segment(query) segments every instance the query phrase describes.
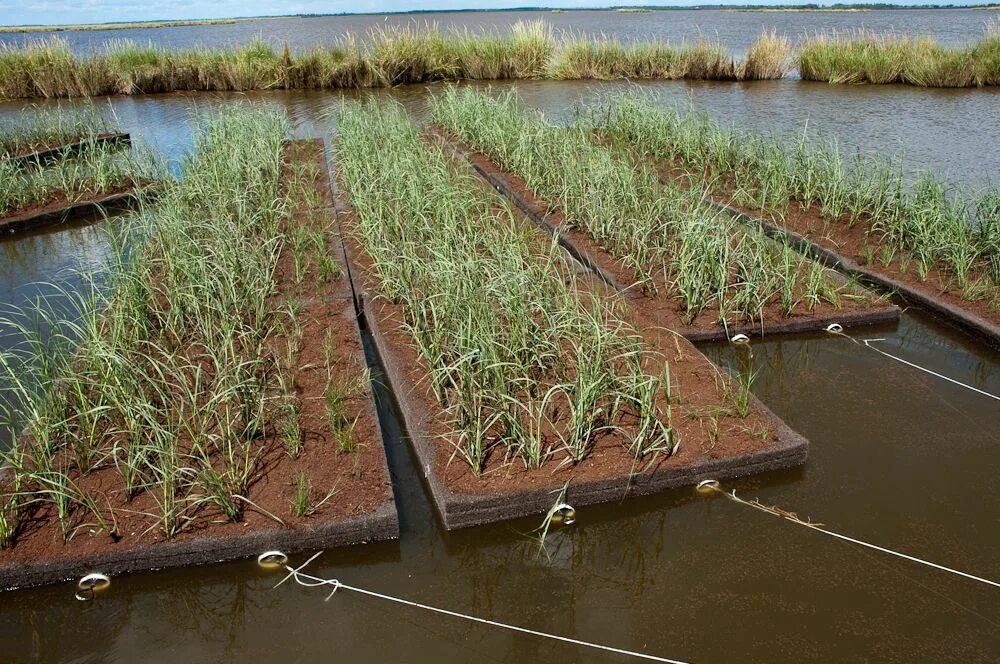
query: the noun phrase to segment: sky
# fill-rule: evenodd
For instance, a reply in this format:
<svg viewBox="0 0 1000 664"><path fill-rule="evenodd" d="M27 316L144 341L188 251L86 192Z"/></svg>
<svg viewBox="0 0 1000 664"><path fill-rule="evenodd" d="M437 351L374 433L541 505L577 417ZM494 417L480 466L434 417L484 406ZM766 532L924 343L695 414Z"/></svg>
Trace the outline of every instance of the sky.
<svg viewBox="0 0 1000 664"><path fill-rule="evenodd" d="M432 2L417 2L410 0L277 0L262 2L249 2L245 0L0 0L0 25L63 24L230 17L314 13L406 11L416 9L431 9L496 8L526 6L567 7L603 7L616 4L633 5L756 4L796 4L801 2L832 3L838 0L748 0L744 2L726 2L722 0L636 0L621 2L606 0L527 0L508 2L493 0L436 0ZM947 0L930 0L939 4L966 4ZM907 4L926 4L927 0L910 0ZM867 0L839 0L846 2ZM970 0L977 3L985 0Z"/></svg>

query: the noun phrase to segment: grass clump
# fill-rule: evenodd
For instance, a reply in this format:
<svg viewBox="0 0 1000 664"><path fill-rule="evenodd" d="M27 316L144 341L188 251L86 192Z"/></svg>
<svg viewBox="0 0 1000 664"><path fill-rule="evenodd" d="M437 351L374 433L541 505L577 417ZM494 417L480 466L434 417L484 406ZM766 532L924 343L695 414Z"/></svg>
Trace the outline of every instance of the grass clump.
<svg viewBox="0 0 1000 664"><path fill-rule="evenodd" d="M811 306L797 297L808 289L803 278L807 261L789 259L790 254L755 230L747 230L706 203L703 190L661 184L653 168L594 142L587 128L560 128L547 124L541 115L521 109L511 93L497 98L469 89L449 88L432 100L433 119L519 177L540 197L559 206L569 223L583 231L634 273L641 288L650 295L661 291L678 296L690 321L709 308L723 325L736 319L760 321L766 304L791 282L797 296L787 310Z"/></svg>
<svg viewBox="0 0 1000 664"><path fill-rule="evenodd" d="M678 47L662 42L644 42L625 44L614 38L605 37L595 38L568 35L564 38L547 71L547 77L559 80L593 79L604 80L625 78L670 80L683 79L734 80L736 76L736 65L721 44L700 40L692 46L684 45Z"/></svg>
<svg viewBox="0 0 1000 664"><path fill-rule="evenodd" d="M558 248L517 217L511 209L439 148L424 143L399 104L368 103L347 105L339 114L338 165L358 219L352 233L371 259L382 297L400 306L404 317L400 323L429 372L429 390L450 418L446 438L475 474L485 470L490 459L515 460L535 469L551 459L573 464L587 457L600 437L613 436L640 459L674 449L669 410L669 387L660 371L649 367L662 366L619 314L617 303L602 298L578 284Z"/></svg>
<svg viewBox="0 0 1000 664"><path fill-rule="evenodd" d="M638 96L625 96L610 102L600 121L601 128L613 141L626 144L644 153L678 164L706 187L726 186L734 202L782 218L787 213L790 200L817 211L826 220L848 226L863 223L870 250L868 262L913 264L921 280L933 269L952 282L967 300L995 296L999 282L992 267L1000 250L1000 197L993 187L977 195L963 192L930 173L920 173L910 187L905 181L903 164L897 160L860 155L846 159L835 142L816 142L803 133L794 142L728 128L694 112L683 114L676 109L662 109Z"/></svg>
<svg viewBox="0 0 1000 664"><path fill-rule="evenodd" d="M771 80L784 78L792 66L792 44L788 37L772 31L763 33L751 46L738 69L737 76L740 80Z"/></svg>
<svg viewBox="0 0 1000 664"><path fill-rule="evenodd" d="M1000 23L988 22L984 34L977 43L965 47L951 48L941 46L933 38L875 34L864 32L815 36L806 40L799 53L799 69L803 79L840 83L871 83L875 84L898 83L929 87L980 87L1000 84Z"/></svg>

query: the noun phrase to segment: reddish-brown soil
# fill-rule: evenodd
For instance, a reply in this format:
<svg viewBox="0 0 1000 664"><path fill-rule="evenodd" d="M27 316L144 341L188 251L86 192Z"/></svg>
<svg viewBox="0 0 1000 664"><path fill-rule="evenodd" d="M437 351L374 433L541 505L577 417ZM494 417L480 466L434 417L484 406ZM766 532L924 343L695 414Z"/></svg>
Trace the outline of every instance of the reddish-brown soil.
<svg viewBox="0 0 1000 664"><path fill-rule="evenodd" d="M790 314L783 311L777 294L764 304L760 318L752 321L737 317L722 325L714 308L707 307L690 320L681 298L661 273L654 278L656 293L643 292L637 284L640 280L636 272L612 255L568 220L560 209L535 196L520 177L497 166L491 159L440 127L434 127L435 134L443 140L456 147L484 177L502 187L526 213L534 217L558 234L588 263L594 266L617 287L625 291L626 296L649 321L679 333L693 341L727 338L737 333L760 335L822 329L834 321L845 327L895 322L900 310L889 302L865 290L846 283L840 275L828 273L841 287L840 301L836 305L825 301L810 307L800 302Z"/></svg>
<svg viewBox="0 0 1000 664"><path fill-rule="evenodd" d="M111 459L89 474L73 478L118 523L120 541L87 524L90 519L78 509L74 517L75 535L65 543L51 506L41 504L31 511L12 548L0 551L0 588L18 577L19 565L44 563L63 574L73 567L59 568L53 561L95 558L111 562L128 559L130 553L156 551L157 546L179 547L187 543L203 553L194 562L210 560L214 540L222 552L215 559L260 553L254 549L235 552L226 542L254 531L276 531L308 533L391 508L393 499L381 435L369 383L365 379L366 365L353 299L342 296L347 279L344 271L339 279L311 282L310 298L300 300L301 341L293 356L294 389L301 404L302 451L296 459L288 456L280 438L273 433L258 441L262 452L254 479L246 495L250 502L239 522L230 521L208 502L188 514L195 517L190 527L168 540L157 525L158 506L154 492L141 492L130 501L125 499L122 478ZM290 223L307 225L311 229L328 228L330 195L326 175L325 153L322 141L302 141L291 145L288 160L313 163L318 208L302 203ZM341 409L346 420L356 423L353 439L359 443L354 452L342 452L328 422L324 396L328 383L355 386ZM335 494L310 516L297 517L291 512L298 474L304 473L311 486L310 502L316 504L332 490ZM332 535L328 544L360 542L375 537L395 536L395 510L391 510L391 524L374 523L367 534L362 526L351 541L339 541ZM288 270L278 270L276 298L294 290ZM266 342L277 353L287 353L290 338L278 333ZM327 236L328 248L342 251L338 234ZM328 353L332 355L329 376L326 367ZM176 564L192 562L180 558Z"/></svg>
<svg viewBox="0 0 1000 664"><path fill-rule="evenodd" d="M96 193L88 192L72 198L61 194L50 199L43 204L13 211L8 215L0 217L0 233L34 228L64 221L72 216L101 208L112 208L127 204L136 199L139 191L150 187L152 183L141 183L137 185L132 184Z"/></svg>
<svg viewBox="0 0 1000 664"><path fill-rule="evenodd" d="M789 199L787 212L783 215L777 215L736 203L733 201L735 188L730 174L722 174L711 193L714 201L750 216L763 217L767 223L796 234L821 247L848 259L874 273L903 284L934 299L983 319L994 325L1000 325L1000 312L989 298L974 300L965 299L955 277L932 265L925 278L921 279L918 273L916 260L905 261L905 256L896 251L887 265L879 259L883 238L877 233L871 233L865 215L854 221L847 212L838 219L830 219L823 216L818 206L805 207L793 199ZM688 186L693 172L679 161L656 160L655 164L661 179L682 186ZM871 263L865 249L870 249L875 260Z"/></svg>
<svg viewBox="0 0 1000 664"><path fill-rule="evenodd" d="M735 462L718 474L739 474L748 468L738 466L758 454L773 451L778 456L791 450L791 454L769 468L801 464L806 455L806 442L791 431L755 399L746 417L740 417L733 404L738 388L687 340L650 320L636 307L623 307L623 316L641 332L646 345L653 353L647 372L661 372L664 360L669 363L673 395L672 425L681 442L679 451L669 458L664 455L638 462L626 447L630 422L621 423L627 434L607 434L597 439L590 454L578 464L563 463L559 453L536 469L527 469L521 461L508 459L499 451L489 457L481 475L477 476L463 460L453 457L455 438L448 415L431 390L427 363L414 348L412 336L400 326L406 314L402 306L380 297L380 286L369 257L354 237L355 216L344 193L338 193L338 212L356 293L366 301L365 313L410 436L421 461L447 528L458 527L546 510L556 498L548 493L571 481L571 487L603 483L601 497L583 497L583 502L621 498L644 478L674 472L688 484L697 482L697 470L718 461ZM455 517L450 515L451 505L471 497L500 499L501 506L475 514ZM582 278L581 297L615 296L599 281ZM539 243L548 244L542 232L538 231Z"/></svg>

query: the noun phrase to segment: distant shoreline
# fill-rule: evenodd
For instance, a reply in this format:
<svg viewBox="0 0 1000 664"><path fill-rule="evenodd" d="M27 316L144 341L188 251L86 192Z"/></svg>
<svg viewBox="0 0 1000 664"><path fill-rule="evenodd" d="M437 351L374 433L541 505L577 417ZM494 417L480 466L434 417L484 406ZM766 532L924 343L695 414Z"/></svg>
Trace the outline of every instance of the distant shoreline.
<svg viewBox="0 0 1000 664"><path fill-rule="evenodd" d="M295 14L203 19L185 19L117 22L87 24L29 25L0 26L0 33L21 33L142 29L177 27L191 27L232 24L273 19L389 15L397 16L464 13L517 12L530 11L564 13L579 11L613 11L621 13L645 13L657 11L684 11L713 10L738 13L756 12L763 13L809 12L849 13L858 12L908 10L1000 10L1000 5L894 5L879 3L845 4L822 6L811 4L794 4L773 6L753 5L740 6L709 4L690 6L663 5L659 6L629 6L594 8L555 8L540 6L530 6L494 9L474 9L413 10L402 12L348 12L313 14Z"/></svg>
<svg viewBox="0 0 1000 664"><path fill-rule="evenodd" d="M210 25L221 25L260 20L266 17L247 18L207 19L179 20L144 21L86 24L39 25L11 26L0 26L0 33L17 33L108 30L179 27Z"/></svg>

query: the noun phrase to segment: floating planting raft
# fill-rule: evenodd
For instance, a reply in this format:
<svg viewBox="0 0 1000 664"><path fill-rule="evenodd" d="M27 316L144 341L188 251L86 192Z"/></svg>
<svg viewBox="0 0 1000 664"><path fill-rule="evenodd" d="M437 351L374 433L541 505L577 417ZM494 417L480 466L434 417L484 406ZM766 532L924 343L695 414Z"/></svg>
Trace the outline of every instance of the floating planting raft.
<svg viewBox="0 0 1000 664"><path fill-rule="evenodd" d="M798 465L805 461L808 442L786 426L751 395L749 373L737 380L721 372L681 336L645 321L642 313L565 255L558 244L492 191L430 134L421 135L397 103L348 105L337 120L338 207L352 281L405 426L446 528L458 528L547 511L563 489L574 505L622 499L721 476L729 477Z"/></svg>
<svg viewBox="0 0 1000 664"><path fill-rule="evenodd" d="M470 160L478 172L538 223L552 232L579 260L597 270L610 285L626 294L651 320L694 341L730 338L737 334L758 335L823 329L835 322L844 327L896 322L899 308L809 260L805 260L784 243L731 220L706 203L704 191L659 184L654 172L591 140L589 132L548 126L538 114L522 110L511 95L497 100L484 93L449 88L432 102L433 117L450 133L445 137ZM502 170L491 159L511 170Z"/></svg>
<svg viewBox="0 0 1000 664"><path fill-rule="evenodd" d="M181 181L168 187L155 204L125 218L116 270L93 280L110 288L80 296L80 318L71 324L49 316L50 332L21 328L25 343L0 357L10 403L17 403L23 432L3 456L5 467L0 487L0 588L19 587L63 580L97 569L108 574L211 562L255 555L265 549L302 550L396 538L398 521L341 241L334 223L322 141L286 143L287 119L277 111L245 106L206 121L197 137L195 154L183 164Z"/></svg>
<svg viewBox="0 0 1000 664"><path fill-rule="evenodd" d="M108 211L134 206L143 194L152 194L156 189L157 169L149 158L131 155L129 134L104 132L80 137L76 125L50 117L54 125L42 127L36 124L31 132L8 131L0 139L5 151L0 156L0 180L5 185L0 193L0 234L29 230L63 222L87 214L102 214Z"/></svg>
<svg viewBox="0 0 1000 664"><path fill-rule="evenodd" d="M803 136L794 144L722 127L706 117L663 110L636 96L615 100L595 115L595 126L607 142L654 164L661 179L674 185L708 191L708 200L749 224L758 226L773 236L786 236L799 250L863 282L875 286L925 310L982 341L1000 348L1000 192L991 187L972 197L928 173L921 173L910 187L904 181L902 164L888 159L858 155L848 165L835 144L814 144Z"/></svg>
<svg viewBox="0 0 1000 664"><path fill-rule="evenodd" d="M92 137L84 137L66 144L58 145L36 145L31 151L13 155L9 159L16 164L25 165L39 164L44 165L56 162L61 158L82 153L92 147L111 146L126 148L132 144L130 134L123 132L113 132L111 133L102 133Z"/></svg>

